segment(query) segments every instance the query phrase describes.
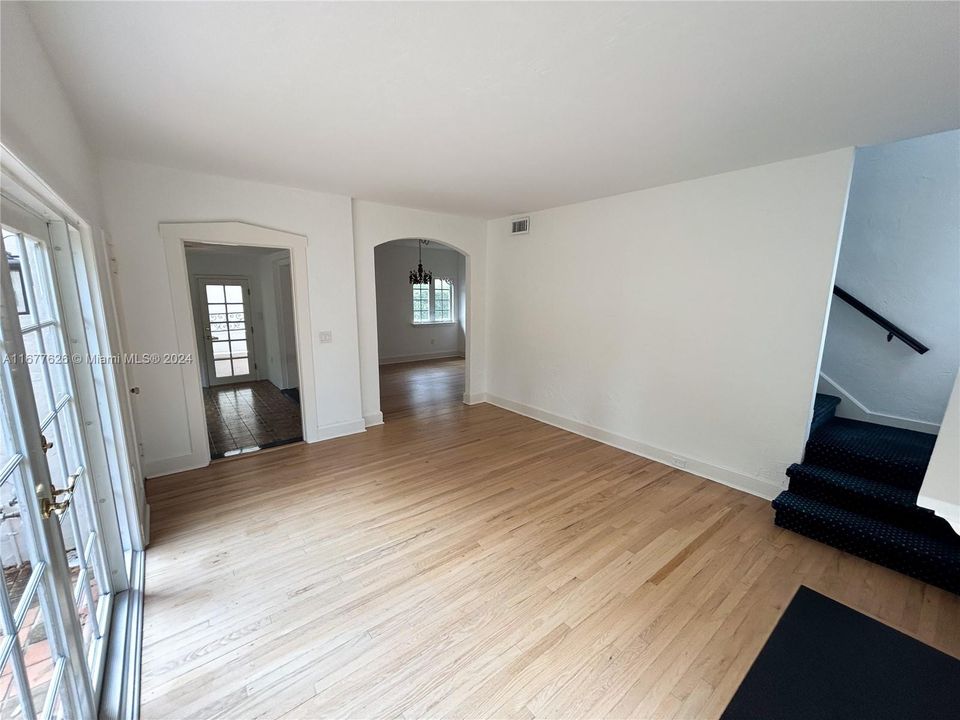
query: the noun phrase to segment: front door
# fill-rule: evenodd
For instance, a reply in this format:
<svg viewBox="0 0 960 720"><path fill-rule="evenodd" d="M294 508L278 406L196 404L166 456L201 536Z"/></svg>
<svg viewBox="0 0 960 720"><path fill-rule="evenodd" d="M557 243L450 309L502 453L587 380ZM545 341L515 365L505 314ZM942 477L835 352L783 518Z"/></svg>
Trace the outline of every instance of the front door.
<svg viewBox="0 0 960 720"><path fill-rule="evenodd" d="M201 322L208 382L209 386L248 381L256 379L256 367L253 357L249 283L245 278L199 278L199 290Z"/></svg>
<svg viewBox="0 0 960 720"><path fill-rule="evenodd" d="M0 588L0 624L4 633L0 659L0 718L95 718L102 683L114 594L93 482L85 448L70 356L61 320L61 308L53 274L48 243L3 228L4 259L0 263L0 339L3 355L0 365L0 550L4 576Z"/></svg>

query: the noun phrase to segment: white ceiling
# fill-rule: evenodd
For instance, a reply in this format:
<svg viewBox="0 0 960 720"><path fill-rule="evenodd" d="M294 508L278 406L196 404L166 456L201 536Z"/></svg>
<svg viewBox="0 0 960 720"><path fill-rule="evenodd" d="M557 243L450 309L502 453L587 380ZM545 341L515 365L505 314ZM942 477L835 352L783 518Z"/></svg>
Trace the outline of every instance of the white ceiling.
<svg viewBox="0 0 960 720"><path fill-rule="evenodd" d="M488 217L540 209L857 144L871 144L960 127L960 29L958 3L481 3L475 4L361 3L69 3L30 3L32 19L97 151L112 156L338 193L395 204Z"/></svg>

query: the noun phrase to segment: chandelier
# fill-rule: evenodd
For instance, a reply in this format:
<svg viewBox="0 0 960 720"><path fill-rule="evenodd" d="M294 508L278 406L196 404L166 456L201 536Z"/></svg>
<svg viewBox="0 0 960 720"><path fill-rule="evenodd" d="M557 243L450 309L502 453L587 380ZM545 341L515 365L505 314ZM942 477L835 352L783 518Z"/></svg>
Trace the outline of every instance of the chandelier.
<svg viewBox="0 0 960 720"><path fill-rule="evenodd" d="M430 242L423 239L418 239L418 265L416 271L411 270L409 273L409 284L431 284L433 277L432 272L424 271L422 263L422 247Z"/></svg>

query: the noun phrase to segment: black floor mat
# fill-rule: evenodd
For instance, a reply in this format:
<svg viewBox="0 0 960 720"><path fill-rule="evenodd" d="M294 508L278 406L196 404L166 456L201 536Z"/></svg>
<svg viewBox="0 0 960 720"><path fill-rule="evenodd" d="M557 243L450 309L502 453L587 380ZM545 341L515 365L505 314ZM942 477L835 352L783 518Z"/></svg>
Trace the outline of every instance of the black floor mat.
<svg viewBox="0 0 960 720"><path fill-rule="evenodd" d="M724 720L807 720L844 719L895 720L956 718L960 709L960 661L802 585L789 605L722 716Z"/></svg>

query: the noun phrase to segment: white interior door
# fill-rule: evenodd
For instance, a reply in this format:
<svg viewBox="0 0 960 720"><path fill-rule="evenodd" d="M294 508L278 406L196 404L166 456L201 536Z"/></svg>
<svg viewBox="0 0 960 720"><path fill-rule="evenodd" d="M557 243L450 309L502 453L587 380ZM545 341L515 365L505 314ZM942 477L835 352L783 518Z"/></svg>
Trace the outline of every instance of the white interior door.
<svg viewBox="0 0 960 720"><path fill-rule="evenodd" d="M253 331L250 307L250 293L248 281L242 278L218 278L202 277L198 279L201 310L202 336L204 340L204 354L206 359L208 384L213 385L248 381L256 379L256 367L253 356Z"/></svg>
<svg viewBox="0 0 960 720"><path fill-rule="evenodd" d="M4 634L0 662L0 717L95 718L103 677L114 592L86 450L83 444L71 356L64 336L57 290L53 278L49 248L43 241L3 229L4 262L0 262L0 338L4 355L0 368L0 436L0 549L4 576L0 592L0 621Z"/></svg>

